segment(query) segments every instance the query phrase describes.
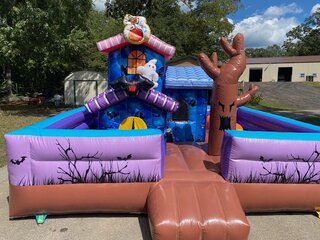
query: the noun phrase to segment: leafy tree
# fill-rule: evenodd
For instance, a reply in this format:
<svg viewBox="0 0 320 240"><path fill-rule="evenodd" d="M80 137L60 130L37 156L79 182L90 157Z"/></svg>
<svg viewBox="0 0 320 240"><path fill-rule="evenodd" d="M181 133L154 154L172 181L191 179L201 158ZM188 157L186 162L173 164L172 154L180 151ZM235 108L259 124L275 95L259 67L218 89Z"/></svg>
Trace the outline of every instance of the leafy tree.
<svg viewBox="0 0 320 240"><path fill-rule="evenodd" d="M2 17L0 23L0 63L3 67L6 76L11 76L14 81L33 91L55 91L62 87L62 80L68 72L83 68L86 64L85 58L88 47L88 41L87 20L92 4L91 0L50 0L46 1L36 0L4 0L4 4L1 4L0 12Z"/></svg>
<svg viewBox="0 0 320 240"><path fill-rule="evenodd" d="M10 31L12 27L13 23L12 11L8 11L15 5L17 1L3 0L0 6L0 63L2 67L2 72L3 82L0 86L1 93L3 92L10 95L12 94L12 90L11 67L11 62L12 57L16 55L16 53L13 48L13 44L11 41L11 36Z"/></svg>
<svg viewBox="0 0 320 240"><path fill-rule="evenodd" d="M130 14L137 15L142 15L149 18L148 13L149 13L148 9L150 9L152 2L152 0L143 0L145 1L139 0L115 0L117 1L111 0L107 0L105 4L106 8L106 15L107 17L116 18L123 18L130 10Z"/></svg>
<svg viewBox="0 0 320 240"><path fill-rule="evenodd" d="M96 49L96 42L119 33L123 29L122 20L126 13L145 16L154 34L165 41L177 47L176 57L188 55L197 55L200 51L211 52L219 50L218 39L222 35L227 36L232 30L233 26L227 20L226 16L237 10L240 0L217 0L213 2L208 0L126 0L107 0L105 14L92 10L92 0L2 0L0 6L0 65L2 69L0 84L5 83L7 93L11 93L12 81L31 91L48 91L52 93L62 90L62 81L69 72L86 68L97 70L105 70L105 58ZM186 8L188 10L182 10L181 4Z"/></svg>
<svg viewBox="0 0 320 240"><path fill-rule="evenodd" d="M226 16L231 13L237 10L240 0L218 0L214 1L204 0L198 0L194 1L188 0L181 1L177 0L149 0L145 1L139 0L106 0L106 13L110 36L120 32L119 29L122 29L122 20L125 14L129 13L133 15L142 15L146 17L149 25L153 34L165 41L175 46L177 50L175 57L179 57L189 55L197 55L201 52L213 52L219 49L218 39L222 36L227 36L233 29L233 25L227 20ZM184 4L188 11L182 11L181 4Z"/></svg>
<svg viewBox="0 0 320 240"><path fill-rule="evenodd" d="M287 40L285 41L283 46L287 52L288 55L320 55L320 50L319 46L320 38L320 8L318 8L316 12L315 12L309 17L300 25L294 28L287 33Z"/></svg>
<svg viewBox="0 0 320 240"><path fill-rule="evenodd" d="M248 48L244 51L246 51L246 56L249 57L253 58L258 57L278 57L283 56L285 55L285 51L280 46L275 44L276 45L269 46L265 48Z"/></svg>
<svg viewBox="0 0 320 240"><path fill-rule="evenodd" d="M106 71L106 57L100 53L97 49L96 44L96 42L100 41L104 39L108 36L108 29L110 29L106 26L107 20L106 22L107 19L104 13L100 11L92 10L89 15L89 19L88 23L90 36L89 39L89 50L88 54L86 58L87 64L87 68L95 71L99 71L101 72Z"/></svg>

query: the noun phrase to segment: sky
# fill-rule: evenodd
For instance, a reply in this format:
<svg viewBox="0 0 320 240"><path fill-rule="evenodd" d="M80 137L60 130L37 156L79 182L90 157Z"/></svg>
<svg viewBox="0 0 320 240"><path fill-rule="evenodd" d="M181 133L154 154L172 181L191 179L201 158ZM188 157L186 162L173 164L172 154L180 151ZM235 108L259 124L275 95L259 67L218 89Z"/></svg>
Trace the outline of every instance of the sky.
<svg viewBox="0 0 320 240"><path fill-rule="evenodd" d="M314 0L293 1L287 0L268 0L264 1L258 0L242 0L243 7L234 14L227 16L235 25L235 27L232 36L239 32L243 33L245 37L245 47L253 47L253 48L270 46L276 44L281 46L286 39L286 33L290 31L291 29L304 22L307 17L320 6L320 1Z"/></svg>
<svg viewBox="0 0 320 240"><path fill-rule="evenodd" d="M290 31L291 29L304 22L305 18L311 15L312 12L320 6L320 1L318 0L274 0L241 0L243 7L239 9L236 13L227 16L230 22L232 22L235 26L234 30L230 35L234 35L239 32L243 33L245 37L245 47L250 48L267 47L276 44L281 46L286 39L286 33ZM105 0L93 0L96 9L103 10Z"/></svg>

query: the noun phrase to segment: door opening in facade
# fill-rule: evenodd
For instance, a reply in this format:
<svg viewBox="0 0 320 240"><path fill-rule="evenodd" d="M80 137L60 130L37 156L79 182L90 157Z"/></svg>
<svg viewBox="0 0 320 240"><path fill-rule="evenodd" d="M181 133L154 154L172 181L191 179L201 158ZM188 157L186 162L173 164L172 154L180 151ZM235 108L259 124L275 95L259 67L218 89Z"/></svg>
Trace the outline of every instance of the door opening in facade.
<svg viewBox="0 0 320 240"><path fill-rule="evenodd" d="M291 82L292 80L292 67L279 67L278 70L278 82Z"/></svg>
<svg viewBox="0 0 320 240"><path fill-rule="evenodd" d="M261 82L262 80L262 68L257 68L259 69L250 69L249 72L249 82Z"/></svg>
<svg viewBox="0 0 320 240"><path fill-rule="evenodd" d="M179 102L179 107L177 111L173 113L172 114L172 121L178 121L176 122L183 121L188 121L189 119L189 110L188 105L184 100L180 99L176 100Z"/></svg>
<svg viewBox="0 0 320 240"><path fill-rule="evenodd" d="M306 77L306 81L311 82L315 81L314 80L314 76L312 75L307 75Z"/></svg>

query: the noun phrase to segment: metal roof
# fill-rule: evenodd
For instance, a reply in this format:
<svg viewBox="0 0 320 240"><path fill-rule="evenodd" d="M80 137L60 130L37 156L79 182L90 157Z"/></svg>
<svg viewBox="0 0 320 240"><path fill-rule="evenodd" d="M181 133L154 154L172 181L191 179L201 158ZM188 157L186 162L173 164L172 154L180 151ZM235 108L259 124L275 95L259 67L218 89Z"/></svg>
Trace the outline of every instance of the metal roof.
<svg viewBox="0 0 320 240"><path fill-rule="evenodd" d="M165 87L166 88L189 89L211 89L213 84L213 80L208 76L200 66L168 66L166 74Z"/></svg>
<svg viewBox="0 0 320 240"><path fill-rule="evenodd" d="M315 55L313 56L298 56L280 57L276 57L258 58L247 58L247 64L271 64L290 63L310 63L319 62L320 64L320 55Z"/></svg>

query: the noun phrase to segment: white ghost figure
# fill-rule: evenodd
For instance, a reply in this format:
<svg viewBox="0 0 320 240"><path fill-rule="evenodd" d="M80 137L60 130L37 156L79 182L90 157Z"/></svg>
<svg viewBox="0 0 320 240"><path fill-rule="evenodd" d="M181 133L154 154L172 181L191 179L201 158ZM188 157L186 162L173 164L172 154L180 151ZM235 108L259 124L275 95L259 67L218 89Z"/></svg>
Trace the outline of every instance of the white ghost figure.
<svg viewBox="0 0 320 240"><path fill-rule="evenodd" d="M139 66L137 67L137 71L144 77L154 82L154 84L153 88L157 88L158 84L157 82L158 80L158 75L156 71L156 65L157 59L152 59L143 66Z"/></svg>

